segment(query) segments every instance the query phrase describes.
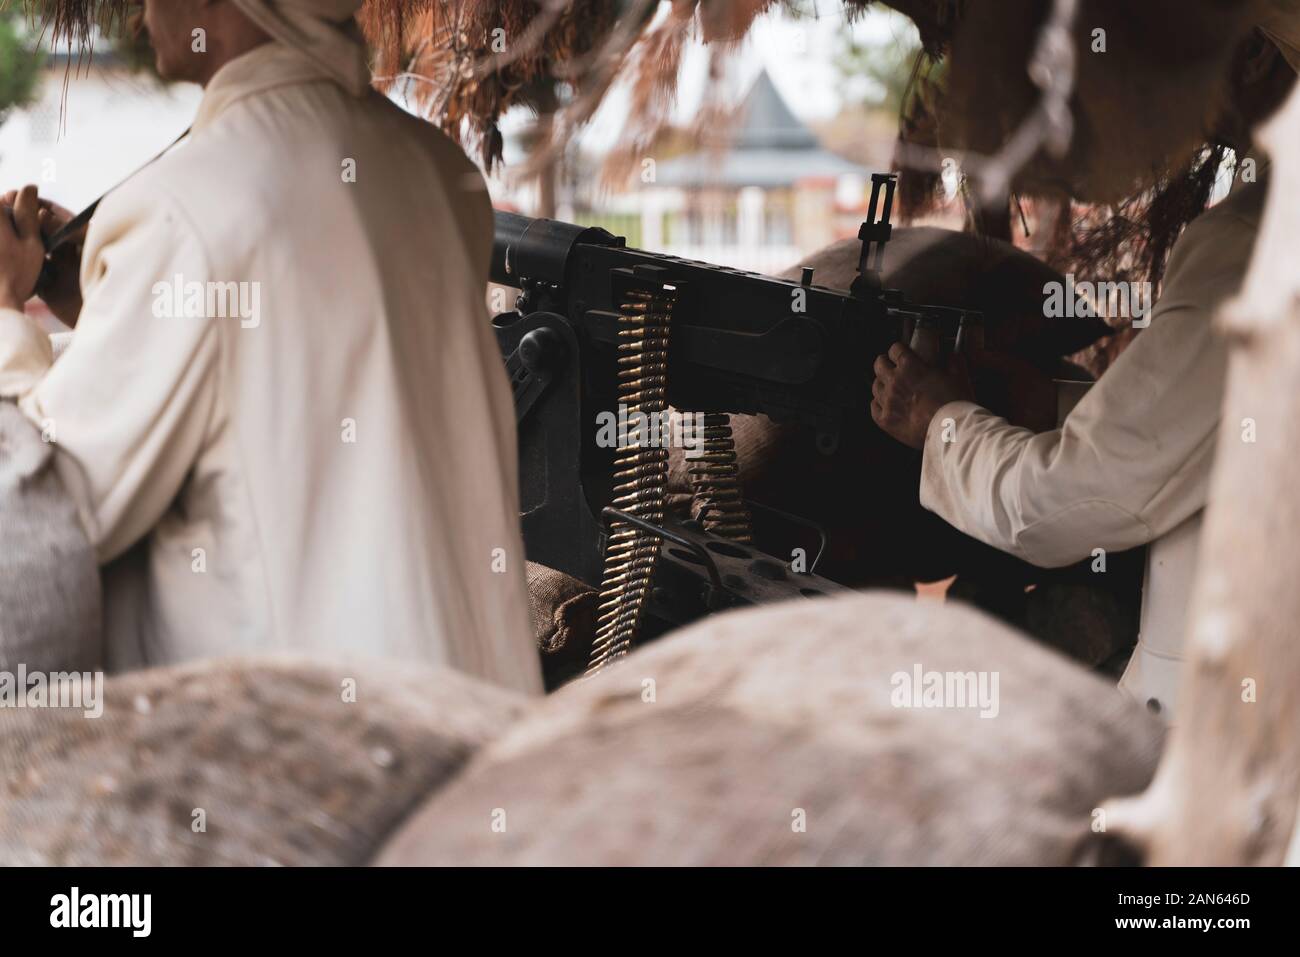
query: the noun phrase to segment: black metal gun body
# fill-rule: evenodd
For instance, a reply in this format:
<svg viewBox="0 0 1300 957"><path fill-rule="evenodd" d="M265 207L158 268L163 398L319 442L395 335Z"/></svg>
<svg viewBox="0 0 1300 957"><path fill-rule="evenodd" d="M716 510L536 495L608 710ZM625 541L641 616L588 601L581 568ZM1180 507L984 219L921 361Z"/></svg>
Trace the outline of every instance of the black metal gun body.
<svg viewBox="0 0 1300 957"><path fill-rule="evenodd" d="M520 287L527 293L520 307L525 313L560 313L593 351L589 365L594 390L614 393L613 347L616 343L619 305L628 288L642 282L668 282L679 291L670 348L669 400L675 407L697 411L763 413L777 421L801 423L817 429L832 443L847 418L867 414L870 398L870 360L898 340L904 315L887 305L885 296L864 300L839 291L629 248L605 232L497 212L497 242L493 260L492 281ZM529 254L540 229L551 243L568 246L565 256L536 257Z"/></svg>
<svg viewBox="0 0 1300 957"><path fill-rule="evenodd" d="M939 307L909 306L897 292L880 289L875 273L864 273L853 292L817 286L809 270L796 282L630 248L604 230L497 212L491 280L522 290L514 311L496 315L494 326L514 389L519 431L522 523L528 558L600 586L605 509L610 505L615 450L597 440L599 422L619 415L618 355L620 307L635 290L670 289L675 297L667 362L667 397L673 408L690 412L755 413L814 429L822 451L832 452L844 430L874 428L870 418L872 363L896 341L912 341L912 327L923 326L953 344L968 313ZM684 540L666 540L655 614L669 624L679 624L709 610L796 594L821 594L839 587L812 574L792 575L756 548L728 545L689 522L664 529Z"/></svg>

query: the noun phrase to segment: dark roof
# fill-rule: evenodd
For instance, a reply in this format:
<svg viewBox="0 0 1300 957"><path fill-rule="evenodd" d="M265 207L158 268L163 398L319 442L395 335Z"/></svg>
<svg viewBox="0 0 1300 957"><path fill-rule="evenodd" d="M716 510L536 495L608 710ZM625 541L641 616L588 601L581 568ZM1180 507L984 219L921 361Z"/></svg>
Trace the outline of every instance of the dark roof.
<svg viewBox="0 0 1300 957"><path fill-rule="evenodd" d="M770 187L790 185L801 179L866 174L864 169L824 149L814 133L794 115L764 69L759 75L739 108L744 116L728 147L716 150L707 149L661 162L656 171L657 185L681 187L712 186L736 187L751 186Z"/></svg>
<svg viewBox="0 0 1300 957"><path fill-rule="evenodd" d="M744 112L744 120L734 140L734 149L789 149L800 150L819 149L820 145L815 134L796 118L778 92L768 73L764 70L759 75L749 91L741 108Z"/></svg>

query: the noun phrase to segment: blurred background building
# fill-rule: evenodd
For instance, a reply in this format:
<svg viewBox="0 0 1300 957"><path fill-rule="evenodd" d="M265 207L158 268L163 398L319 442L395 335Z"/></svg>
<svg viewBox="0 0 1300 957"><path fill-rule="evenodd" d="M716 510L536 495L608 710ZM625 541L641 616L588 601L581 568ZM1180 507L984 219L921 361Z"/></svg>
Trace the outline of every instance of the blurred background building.
<svg viewBox="0 0 1300 957"><path fill-rule="evenodd" d="M753 271L774 273L792 264L802 253L855 234L865 214L865 197L870 170L825 148L815 133L793 114L765 70L761 71L738 110L740 121L725 142L700 148L642 169L637 189L601 198L587 185L598 181L598 177L570 177L566 192L571 218L626 236L630 245Z"/></svg>
<svg viewBox="0 0 1300 957"><path fill-rule="evenodd" d="M529 156L531 116L507 117L506 171L489 179L497 206L605 228L637 247L759 272L778 272L837 239L855 236L865 213L871 173L891 169L899 109L920 42L909 20L891 11L876 8L847 28L838 2L822 3L797 16L778 6L761 18L745 40L739 75L719 77L712 72L702 45L691 46L683 60L675 125L661 132L630 164L628 174L611 175L609 159L617 150L629 99L616 88L582 134L542 176L554 177L549 184L510 176ZM695 125L706 85L731 85L730 119L725 129L700 131Z"/></svg>

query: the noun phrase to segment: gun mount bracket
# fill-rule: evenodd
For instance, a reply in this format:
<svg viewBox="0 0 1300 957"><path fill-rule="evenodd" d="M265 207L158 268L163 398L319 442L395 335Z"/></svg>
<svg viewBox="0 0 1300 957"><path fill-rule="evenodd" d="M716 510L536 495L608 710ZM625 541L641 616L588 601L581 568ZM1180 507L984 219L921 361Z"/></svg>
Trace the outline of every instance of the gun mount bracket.
<svg viewBox="0 0 1300 957"><path fill-rule="evenodd" d="M857 275L850 290L856 294L867 291L878 292L882 286L883 257L885 248L892 235L891 214L898 177L896 173L877 173L872 175L872 188L866 218L859 230L858 237L862 242Z"/></svg>

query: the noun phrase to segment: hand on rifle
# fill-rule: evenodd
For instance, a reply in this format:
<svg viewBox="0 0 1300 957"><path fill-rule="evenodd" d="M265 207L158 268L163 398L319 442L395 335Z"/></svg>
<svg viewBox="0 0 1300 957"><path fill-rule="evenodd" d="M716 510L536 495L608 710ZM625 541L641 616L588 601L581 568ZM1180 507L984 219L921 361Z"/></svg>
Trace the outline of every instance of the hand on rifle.
<svg viewBox="0 0 1300 957"><path fill-rule="evenodd" d="M74 236L46 258L45 241L74 217L70 211L50 201L38 197L36 187L29 186L20 191L11 191L0 197L0 210L9 210L8 217L0 213L0 306L21 309L23 303L34 295L39 296L59 319L69 326L75 326L82 304L79 277L85 230Z"/></svg>
<svg viewBox="0 0 1300 957"><path fill-rule="evenodd" d="M902 443L918 450L923 448L930 422L942 406L957 400L973 400L974 396L964 356L954 356L946 368L931 366L905 345L896 342L887 353L878 357L874 365L871 411L873 419L881 429Z"/></svg>
<svg viewBox="0 0 1300 957"><path fill-rule="evenodd" d="M974 401L1006 419L1012 424L1039 433L1055 429L1057 422L1057 390L1052 378L1024 359L985 349L977 339L968 345L967 351L952 357L944 369L929 365L906 346L897 344L876 360L871 412L878 426L899 441L916 449L923 448L931 420L943 405L956 400Z"/></svg>

